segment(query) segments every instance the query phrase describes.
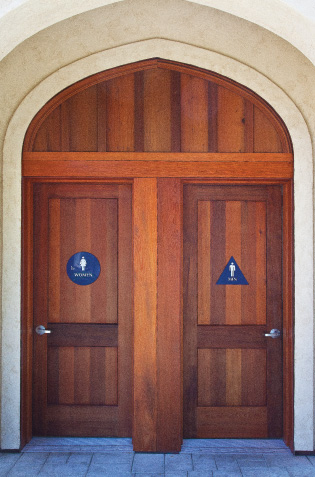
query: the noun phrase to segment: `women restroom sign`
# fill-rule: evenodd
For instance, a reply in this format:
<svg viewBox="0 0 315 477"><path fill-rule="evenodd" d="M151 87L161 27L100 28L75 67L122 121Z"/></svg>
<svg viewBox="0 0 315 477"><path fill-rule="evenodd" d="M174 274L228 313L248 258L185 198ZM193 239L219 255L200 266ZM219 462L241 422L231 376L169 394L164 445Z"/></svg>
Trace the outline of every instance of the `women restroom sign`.
<svg viewBox="0 0 315 477"><path fill-rule="evenodd" d="M91 284L96 281L100 274L101 269L99 261L96 256L88 252L78 252L69 259L67 263L67 274L71 281L78 285L87 285Z"/></svg>
<svg viewBox="0 0 315 477"><path fill-rule="evenodd" d="M218 285L248 285L248 282L242 272L238 265L233 256L232 256L228 262L227 264L216 283Z"/></svg>

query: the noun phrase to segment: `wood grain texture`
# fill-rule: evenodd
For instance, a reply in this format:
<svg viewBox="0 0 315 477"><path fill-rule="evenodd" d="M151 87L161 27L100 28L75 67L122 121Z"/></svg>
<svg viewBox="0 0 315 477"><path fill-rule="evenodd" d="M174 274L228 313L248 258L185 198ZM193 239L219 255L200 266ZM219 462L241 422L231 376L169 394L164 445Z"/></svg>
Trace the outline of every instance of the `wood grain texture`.
<svg viewBox="0 0 315 477"><path fill-rule="evenodd" d="M133 200L134 255L134 314L135 318L134 327L134 413L133 444L135 450L151 452L156 450L157 428L157 399L156 350L157 303L157 179L135 179L134 183Z"/></svg>
<svg viewBox="0 0 315 477"><path fill-rule="evenodd" d="M220 348L198 349L198 407L225 406L266 406L266 351L263 349L242 349L232 348L230 344L228 349Z"/></svg>
<svg viewBox="0 0 315 477"><path fill-rule="evenodd" d="M231 257L233 256L242 271L242 239L241 235L242 219L242 203L239 201L229 201L226 203L225 216L226 221L225 228L225 263L228 263ZM231 325L237 325L242 323L242 287L237 286L226 287L225 296L226 303L225 304L225 323Z"/></svg>
<svg viewBox="0 0 315 477"><path fill-rule="evenodd" d="M26 137L25 151L124 151L173 152L182 150L188 152L289 152L292 148L287 131L280 119L264 101L242 86L228 79L204 70L161 60L149 60L95 75L68 88L48 103L36 117Z"/></svg>
<svg viewBox="0 0 315 477"><path fill-rule="evenodd" d="M182 324L182 239L181 182L176 179L159 179L157 183L158 189L158 268L157 323L157 452L180 452L182 441L182 360L181 354Z"/></svg>
<svg viewBox="0 0 315 477"><path fill-rule="evenodd" d="M143 105L144 109L144 151L150 152L155 151L165 152L171 150L171 116L171 76L170 71L155 69L144 72L143 96L144 95Z"/></svg>
<svg viewBox="0 0 315 477"><path fill-rule="evenodd" d="M69 160L69 161L56 160L44 162L36 159L25 162L23 166L23 177L48 177L55 178L59 177L78 178L93 178L104 177L113 178L126 177L124 178L159 177L214 178L226 178L238 180L243 178L262 179L289 179L293 177L293 163L263 162L252 163L248 162L185 162L164 161L162 164L156 161L95 161L91 160L86 162Z"/></svg>
<svg viewBox="0 0 315 477"><path fill-rule="evenodd" d="M211 205L209 201L200 201L198 204L198 325L204 324L202 325L210 324L211 294L211 272L210 274L211 266Z"/></svg>
<svg viewBox="0 0 315 477"><path fill-rule="evenodd" d="M87 78L57 95L38 113L27 132L24 149L23 161L24 177L39 178L45 177L57 182L63 178L89 180L117 178L159 178L163 180L185 178L265 181L290 180L293 176L293 161L291 140L282 121L267 104L244 87L228 79L198 68L159 59L154 59L114 69ZM96 298L103 299L102 306L111 309L107 319L112 324L122 312L129 320L121 320L118 347L123 346L123 336L132 336L131 304L132 272L124 273L124 261L130 265L132 241L122 231L125 223L130 224L131 216L127 214L119 215L114 226L114 213L103 212L95 198L80 208L79 201L86 200L82 195L75 205L64 207L63 202L71 201L70 197L54 197L50 199L49 215L54 218L50 233L58 235L58 227L62 226L70 237L72 222L67 220L77 208L76 233L80 243L97 247L101 241L92 232L89 224L84 235L81 225L99 214L116 230L114 234L122 247L114 253L108 248L105 255L110 256L108 270L116 267L119 276L123 275L119 287L110 273L106 279L106 288L112 298L111 306L105 294L86 293L81 313L86 313L97 322L97 310L92 308ZM256 322L263 326L266 314L264 303L268 292L261 286L267 279L262 272L255 276L256 302L249 297L240 297L239 290L230 290L225 294L223 307L216 312L218 323L230 322L233 327L240 325L240 315L246 323L251 320L250 315L240 311L240 300L247 303L247 308L253 306ZM41 253L34 263L50 276L48 288L49 301L34 294L34 302L57 318L61 315L63 286L58 267L53 265L55 255L66 257L62 241L58 244L54 238L49 238L44 230L35 224L35 230L51 243L48 263ZM241 241L245 241L248 234L255 236L255 249L246 249L246 254L239 259L242 269L247 260L248 266L264 269L262 256L267 253L265 236L268 225L262 203L257 199L256 207L241 207L242 224ZM289 251L284 258L284 299L285 329L292 329L292 225L289 214L284 220L284 243ZM239 198L232 197L225 207L225 232L218 250L227 255L231 245L239 249L239 206L231 203ZM203 325L206 336L214 299L207 291L211 285L205 283L200 304L193 304L188 312ZM234 351L227 347L226 361L229 401L235 406L240 392L233 363L240 361L240 350ZM112 422L108 428L117 435L127 435L131 428L132 414L127 404L111 415ZM128 395L125 388L132 389L132 379L128 373L132 343L127 341L124 354L120 352L119 367L128 378L126 387L120 380L118 395L128 404ZM292 378L284 381L285 399L285 433L287 441L292 437ZM201 260L194 258L185 270L184 286L195 292L193 283L199 272L207 276ZM284 365L292 368L292 332L288 331L284 338L285 348ZM223 221L217 218L218 210L210 205L209 231L212 242L216 235L210 229L216 224L223 228ZM87 435L99 428L89 410L84 419ZM70 413L62 412L69 417L67 424L61 422L55 413L57 427L76 429ZM32 297L30 280L32 267L26 260L27 277L26 296ZM193 410L185 424L190 420L191 437L196 436L196 416ZM175 370L170 370L164 381L158 363L159 357L157 348L156 371L165 384ZM199 232L192 238L206 255L205 239L198 239ZM77 357L81 367L89 362L85 350ZM184 386L193 403L197 401L197 392ZM202 334L193 332L189 339L194 347ZM197 374L197 360L193 357L191 375ZM29 297L26 301L26 310L33 310L33 301ZM217 262L217 253L210 257L210 267ZM161 336L170 324L161 322ZM50 420L41 426L53 432ZM205 308L204 317L198 315L198 307ZM252 228L244 227L246 221L256 223ZM157 291L160 271L155 270ZM25 422L30 437L30 421L28 417ZM31 341L26 339L26 350L31 350ZM254 343L254 351L260 350L258 339ZM188 347L188 361L195 352ZM25 359L30 362L31 351L26 351ZM231 230L236 231L235 240L231 240ZM46 365L45 358L41 364L43 374ZM160 415L167 416L167 405ZM70 316L71 307L65 309L66 315ZM41 399L45 401L45 392L41 391ZM73 294L72 301L78 300L78 295ZM55 288L60 290L59 296L53 292ZM287 211L292 206L287 199ZM30 395L30 385L24 395ZM200 234L207 239L207 231ZM111 238L106 235L106 242L111 242ZM30 217L27 227L32 228ZM47 216L38 214L45 221ZM165 247L162 257L168 253ZM40 425L40 418L34 421ZM164 434L164 442L169 438ZM185 347L188 340L184 337Z"/></svg>
<svg viewBox="0 0 315 477"><path fill-rule="evenodd" d="M50 291L49 296L49 322L72 321L80 322L117 323L117 295L118 291L117 272L117 248L118 244L117 229L117 199L64 198L49 200L49 227L50 231L49 262ZM83 251L94 254L102 264L102 268L100 276L93 286L79 287L70 280L64 272L69 258L78 251Z"/></svg>
<svg viewBox="0 0 315 477"><path fill-rule="evenodd" d="M208 85L205 80L188 75L181 75L181 150L184 152L208 152Z"/></svg>
<svg viewBox="0 0 315 477"><path fill-rule="evenodd" d="M51 184L39 184L35 187L34 218L36 256L34 265L38 271L35 275L34 288L34 303L37 307L38 318L35 315L35 325L42 324L51 331L51 335L34 336L34 355L35 359L33 392L34 412L33 431L40 435L44 435L131 436L132 428L132 338L133 334L132 309L131 186L124 184L83 184L71 183ZM82 249L96 254L101 263L101 273L99 279L89 286L81 287L72 283L66 274L66 264L70 256ZM64 405L70 409L61 424L59 417L53 419L49 409L53 408L61 412ZM105 421L92 425L97 416L104 416ZM115 421L111 416L110 407L115 407ZM90 423L86 420L85 413L88 408ZM73 415L77 418L76 430Z"/></svg>
<svg viewBox="0 0 315 477"><path fill-rule="evenodd" d="M265 407L240 407L233 406L231 407L199 407L197 413L197 419L199 431L198 438L265 438L267 430L267 415Z"/></svg>
<svg viewBox="0 0 315 477"><path fill-rule="evenodd" d="M244 100L241 96L225 88L220 87L218 90L218 152L245 152L245 123L244 119L245 115Z"/></svg>
<svg viewBox="0 0 315 477"><path fill-rule="evenodd" d="M288 163L293 162L293 155L290 153L218 153L214 152L204 153L195 153L175 152L171 153L155 152L148 153L140 152L83 152L79 153L73 152L63 152L24 152L24 162L36 160L39 161L100 161L140 161L193 162L252 162L250 163L262 162L266 163L271 162L284 162Z"/></svg>
<svg viewBox="0 0 315 477"><path fill-rule="evenodd" d="M106 118L106 151L134 151L134 111L135 107L134 102L134 75L127 75L107 82L107 96L106 109L107 113Z"/></svg>
<svg viewBox="0 0 315 477"><path fill-rule="evenodd" d="M266 339L264 333L274 327L272 314L277 314L276 327L281 328L281 256L281 189L277 187L186 185L184 191L184 391L184 437L236 437L240 416L250 412L257 419L257 423L242 423L239 434L243 437L280 436L282 431L282 375L281 340ZM215 284L232 255L247 278L249 285L239 286L226 286ZM254 410L259 408L263 412L256 415ZM211 276L211 280L204 278L207 273ZM270 305L274 312L268 312Z"/></svg>

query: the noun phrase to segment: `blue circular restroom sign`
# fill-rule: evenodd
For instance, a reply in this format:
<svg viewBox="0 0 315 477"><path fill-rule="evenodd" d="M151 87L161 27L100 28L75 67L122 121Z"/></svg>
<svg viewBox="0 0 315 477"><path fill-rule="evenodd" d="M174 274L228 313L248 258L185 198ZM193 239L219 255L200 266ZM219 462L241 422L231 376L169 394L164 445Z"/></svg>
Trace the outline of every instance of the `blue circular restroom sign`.
<svg viewBox="0 0 315 477"><path fill-rule="evenodd" d="M87 285L91 284L96 281L100 274L101 269L99 261L96 256L88 252L78 252L69 259L67 263L67 274L71 281L78 285Z"/></svg>

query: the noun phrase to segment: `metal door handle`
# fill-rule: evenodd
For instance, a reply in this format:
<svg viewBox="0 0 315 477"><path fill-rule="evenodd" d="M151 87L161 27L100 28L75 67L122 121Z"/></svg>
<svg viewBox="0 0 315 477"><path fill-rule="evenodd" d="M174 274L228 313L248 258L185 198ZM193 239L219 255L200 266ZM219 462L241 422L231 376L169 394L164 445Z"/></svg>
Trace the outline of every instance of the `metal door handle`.
<svg viewBox="0 0 315 477"><path fill-rule="evenodd" d="M44 326L42 325L38 325L35 330L38 335L49 334L51 333L51 330L46 330Z"/></svg>
<svg viewBox="0 0 315 477"><path fill-rule="evenodd" d="M265 333L265 337L278 338L282 335L281 334L280 330L276 329L273 329L269 332L271 333Z"/></svg>

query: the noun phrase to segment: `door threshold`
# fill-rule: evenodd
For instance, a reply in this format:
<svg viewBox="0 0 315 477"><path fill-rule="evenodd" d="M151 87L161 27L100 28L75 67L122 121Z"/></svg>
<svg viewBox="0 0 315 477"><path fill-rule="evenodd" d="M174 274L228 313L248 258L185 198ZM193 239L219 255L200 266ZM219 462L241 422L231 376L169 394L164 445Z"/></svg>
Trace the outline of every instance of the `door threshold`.
<svg viewBox="0 0 315 477"><path fill-rule="evenodd" d="M92 453L127 452L133 452L132 438L128 438L66 437L33 437L29 443L23 448L22 452L27 453ZM248 454L275 454L292 453L281 439L184 439L181 451L183 453L231 454L235 455Z"/></svg>

